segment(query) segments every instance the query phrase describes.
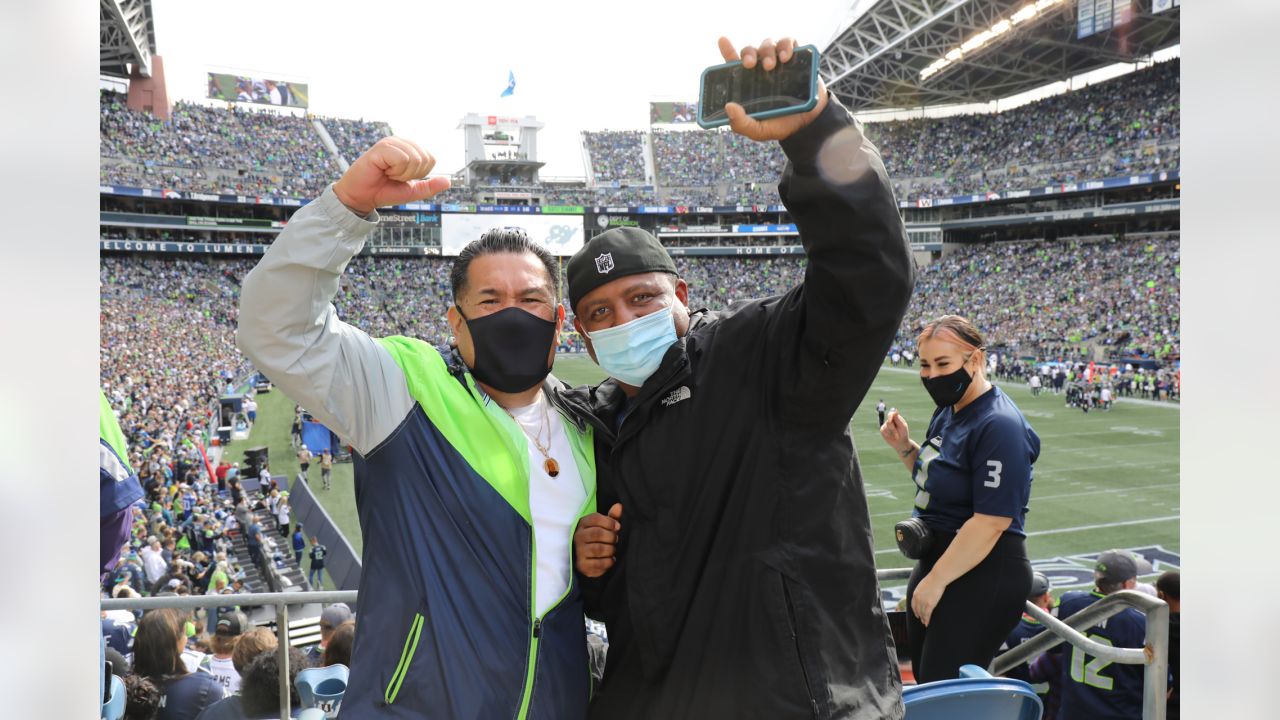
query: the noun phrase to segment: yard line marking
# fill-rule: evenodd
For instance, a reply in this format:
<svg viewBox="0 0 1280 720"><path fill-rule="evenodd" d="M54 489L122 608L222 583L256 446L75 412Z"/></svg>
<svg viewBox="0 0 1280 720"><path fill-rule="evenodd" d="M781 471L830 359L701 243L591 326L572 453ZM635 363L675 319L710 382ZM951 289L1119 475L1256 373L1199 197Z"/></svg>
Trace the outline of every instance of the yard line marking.
<svg viewBox="0 0 1280 720"><path fill-rule="evenodd" d="M1131 487L1100 489L1037 497L1033 494L1031 498L1032 503L1050 500L1095 495L1103 495L1114 494L1123 497L1126 493L1155 489L1178 487L1180 483L1167 483L1154 485ZM873 518L903 515L908 511L900 510L899 511L885 512L870 514L869 517ZM1152 505L1159 505L1159 501L1153 501Z"/></svg>
<svg viewBox="0 0 1280 720"><path fill-rule="evenodd" d="M1140 520L1123 521L1065 528L1059 528L1026 533L1028 537L1049 535L1115 527L1138 525L1180 520L1180 514Z"/></svg>

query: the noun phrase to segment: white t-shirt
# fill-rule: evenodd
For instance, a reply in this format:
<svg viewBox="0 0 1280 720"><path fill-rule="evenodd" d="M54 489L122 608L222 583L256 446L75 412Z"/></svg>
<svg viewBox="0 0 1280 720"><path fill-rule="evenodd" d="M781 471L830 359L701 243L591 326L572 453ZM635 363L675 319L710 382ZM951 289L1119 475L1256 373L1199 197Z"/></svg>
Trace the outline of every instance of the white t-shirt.
<svg viewBox="0 0 1280 720"><path fill-rule="evenodd" d="M546 424L550 426L549 454L559 464L559 473L554 479L545 472L545 458L532 441L526 439L530 469L530 510L534 525L537 563L536 580L536 612L540 617L559 600L569 585L571 570L572 537L578 514L587 496L564 426L564 420L554 408L549 407L544 394L540 392L534 404L521 408L512 408L508 410L530 437L542 433L540 440L545 443L547 434Z"/></svg>
<svg viewBox="0 0 1280 720"><path fill-rule="evenodd" d="M241 682L240 674L236 671L231 657L220 659L215 655L209 655L206 663L208 672L222 685L227 696L231 696L238 693Z"/></svg>

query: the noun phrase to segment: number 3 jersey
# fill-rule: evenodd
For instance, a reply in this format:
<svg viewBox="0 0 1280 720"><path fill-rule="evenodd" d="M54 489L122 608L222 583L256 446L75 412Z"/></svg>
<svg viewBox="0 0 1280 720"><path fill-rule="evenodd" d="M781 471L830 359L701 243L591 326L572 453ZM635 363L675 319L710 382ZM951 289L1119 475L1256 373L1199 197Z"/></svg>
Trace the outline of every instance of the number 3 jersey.
<svg viewBox="0 0 1280 720"><path fill-rule="evenodd" d="M1142 716L1144 665L1107 662L1065 643L1053 651L1063 653L1062 697L1058 716L1059 720L1139 720ZM1134 608L1126 608L1119 613L1088 629L1085 633L1089 638L1111 647L1142 648L1145 641L1146 618ZM1073 591L1063 594L1056 615L1065 620L1105 596L1096 592Z"/></svg>
<svg viewBox="0 0 1280 720"><path fill-rule="evenodd" d="M1012 400L996 386L956 413L950 405L939 408L932 418L913 473L917 490L913 514L935 528L956 532L975 513L1013 518L1007 532L1025 536L1024 522L1029 500L1033 465L1040 452L1040 440Z"/></svg>

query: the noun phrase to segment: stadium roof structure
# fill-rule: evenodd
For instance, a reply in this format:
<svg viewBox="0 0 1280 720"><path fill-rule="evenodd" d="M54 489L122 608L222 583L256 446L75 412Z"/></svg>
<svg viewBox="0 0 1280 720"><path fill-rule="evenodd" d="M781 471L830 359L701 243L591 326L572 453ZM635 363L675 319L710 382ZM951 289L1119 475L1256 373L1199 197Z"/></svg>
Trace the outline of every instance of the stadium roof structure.
<svg viewBox="0 0 1280 720"><path fill-rule="evenodd" d="M1153 14L1151 0L1132 0L1130 22L1077 39L1077 0L878 0L833 39L822 55L819 71L830 90L851 110L895 109L995 101L1116 63L1139 61L1180 42L1180 7Z"/></svg>
<svg viewBox="0 0 1280 720"><path fill-rule="evenodd" d="M144 77L151 77L151 58L155 53L155 36L151 0L100 0L100 74L108 76L126 78L130 77L130 64Z"/></svg>

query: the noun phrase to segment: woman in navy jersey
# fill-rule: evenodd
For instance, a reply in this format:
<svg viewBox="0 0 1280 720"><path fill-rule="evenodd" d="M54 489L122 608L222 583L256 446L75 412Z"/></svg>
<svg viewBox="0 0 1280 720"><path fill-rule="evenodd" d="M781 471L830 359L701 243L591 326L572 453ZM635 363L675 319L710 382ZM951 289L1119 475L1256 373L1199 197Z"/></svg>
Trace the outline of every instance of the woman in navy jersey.
<svg viewBox="0 0 1280 720"><path fill-rule="evenodd" d="M931 417L923 444L910 439L906 421L893 409L881 429L882 438L896 451L916 484L915 509L916 527L931 537L920 554L908 584L908 634L913 670L918 683L957 677L960 665L971 663L985 667L1020 619L1033 576L1025 548L1024 520L1028 509L1033 464L1040 453L1040 440L1012 400L986 378L985 342L979 331L964 317L948 315L928 324L918 338L921 379L938 408Z"/></svg>
<svg viewBox="0 0 1280 720"><path fill-rule="evenodd" d="M205 708L224 698L224 687L209 673L189 671L183 658L186 637L183 628L185 614L172 608L161 608L147 611L139 621L134 644L134 673L152 681L161 692L160 710L156 720L194 720Z"/></svg>

